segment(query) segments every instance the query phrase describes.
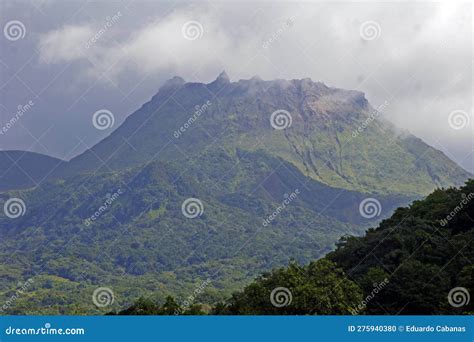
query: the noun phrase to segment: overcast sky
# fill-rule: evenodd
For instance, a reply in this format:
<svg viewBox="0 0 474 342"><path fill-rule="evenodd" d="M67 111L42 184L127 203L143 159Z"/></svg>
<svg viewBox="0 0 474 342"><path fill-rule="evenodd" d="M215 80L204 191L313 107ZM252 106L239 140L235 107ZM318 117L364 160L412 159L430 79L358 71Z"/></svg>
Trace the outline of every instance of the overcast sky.
<svg viewBox="0 0 474 342"><path fill-rule="evenodd" d="M384 111L385 117L441 150L468 170L474 171L474 120L472 116L472 45L472 9L470 3L401 2L397 3L373 2L240 2L204 1L197 2L157 1L26 1L0 0L0 22L3 33L0 40L0 150L19 149L35 151L68 159L110 134L111 130L97 130L92 124L92 116L99 109L109 109L115 116L114 129L131 113L154 95L165 80L177 74L189 81L211 82L224 68L233 81L258 75L264 79L291 79L308 77L334 87L362 90L375 108L387 101ZM15 125L7 125L21 105L25 106L32 101Z"/></svg>

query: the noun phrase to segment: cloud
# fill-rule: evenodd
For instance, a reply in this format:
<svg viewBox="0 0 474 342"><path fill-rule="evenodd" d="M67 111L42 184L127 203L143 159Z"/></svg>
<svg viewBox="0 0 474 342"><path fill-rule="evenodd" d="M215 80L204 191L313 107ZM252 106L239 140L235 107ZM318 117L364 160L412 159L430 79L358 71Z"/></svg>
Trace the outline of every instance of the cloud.
<svg viewBox="0 0 474 342"><path fill-rule="evenodd" d="M81 26L67 26L45 34L39 44L42 61L48 63L68 62L74 60L89 60L104 70L114 64L113 73L120 74L132 69L143 74L154 74L170 69L184 76L192 76L201 70L226 65L232 77L245 77L257 74L263 77L303 77L312 76L336 86L356 86L362 82L364 77L381 75L380 79L390 82L386 90L397 88L399 77L408 77L430 65L439 66L438 74L431 76L435 82L426 82L424 90L428 87L437 88L452 71L447 62L453 66L465 61L470 53L470 46L466 46L470 23L469 18L463 14L465 8L445 5L423 4L354 4L348 3L331 5L283 3L258 7L244 3L239 6L229 4L217 8L203 5L181 6L167 15L130 29L119 23L110 30L120 31L120 36L108 31L102 39L85 52L79 53L84 46L100 25L88 23ZM379 39L368 42L360 38L360 25L369 20L379 23L381 30ZM183 37L182 28L190 21L198 22L202 28L201 36L194 41Z"/></svg>
<svg viewBox="0 0 474 342"><path fill-rule="evenodd" d="M145 26L124 43L123 48L136 64L138 71L145 73L154 73L164 69L187 73L192 72L199 65L216 63L222 58L229 58L231 51L231 41L228 35L216 23L216 13L208 12L195 12L186 10L174 12L163 20Z"/></svg>
<svg viewBox="0 0 474 342"><path fill-rule="evenodd" d="M60 29L49 32L41 36L39 40L38 46L40 53L40 60L45 63L56 63L69 62L82 59L84 56L82 50L85 43L94 33L93 29L89 26L86 25L82 26L76 26L66 25Z"/></svg>
<svg viewBox="0 0 474 342"><path fill-rule="evenodd" d="M467 146L472 146L472 129L452 130L447 121L450 112L460 109L472 114L471 103L471 29L470 4L454 4L446 1L441 3L381 3L377 2L361 3L254 2L202 4L182 4L167 13L161 9L154 11L144 5L123 13L123 18L102 35L101 39L87 49L81 49L103 25L103 19L97 19L74 25L66 24L61 28L44 34L39 43L41 62L49 64L83 62L81 75L94 78L105 73L108 79L129 84L131 79L147 77L160 81L174 73L192 81L210 81L224 68L233 80L258 75L265 79L284 78L288 79L309 77L335 87L362 90L375 107L386 101L390 102L385 114L389 120L462 159ZM371 20L381 27L376 39L366 41L360 34L361 25ZM190 21L198 22L202 29L196 40L183 36L183 27Z"/></svg>

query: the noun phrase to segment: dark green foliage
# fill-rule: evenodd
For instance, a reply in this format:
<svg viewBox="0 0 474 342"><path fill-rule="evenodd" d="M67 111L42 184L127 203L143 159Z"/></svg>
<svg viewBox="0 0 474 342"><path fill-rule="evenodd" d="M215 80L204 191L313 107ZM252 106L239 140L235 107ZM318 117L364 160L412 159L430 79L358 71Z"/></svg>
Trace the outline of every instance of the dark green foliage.
<svg viewBox="0 0 474 342"><path fill-rule="evenodd" d="M448 301L448 294L454 287L463 287L472 295L474 291L474 251L472 242L474 238L474 180L470 180L462 189L437 190L422 201L416 201L408 208L399 208L391 218L384 220L377 229L370 229L364 237L347 236L340 241L336 250L317 262L313 262L306 266L291 264L286 268L276 270L262 276L226 301L217 305L214 310L215 314L411 314L466 314L474 312L473 300L458 308L451 306ZM293 295L291 304L280 309L270 304L270 291L279 286L287 287Z"/></svg>
<svg viewBox="0 0 474 342"><path fill-rule="evenodd" d="M168 296L164 304L162 305L158 304L157 302L150 299L141 298L135 303L130 307L117 313L119 315L204 315L208 313L204 310L204 306L198 304L194 304L188 308L182 308L177 304L175 300L172 296ZM116 314L114 313L110 313L111 315Z"/></svg>
<svg viewBox="0 0 474 342"><path fill-rule="evenodd" d="M293 263L286 268L277 269L260 277L254 282L246 287L242 292L233 294L226 304L215 307L214 314L249 315L255 314L272 315L344 314L349 314L352 304L362 301L362 292L358 286L347 278L342 270L328 260L322 259L305 266L299 266ZM281 292L277 288L284 288L288 291L278 300L277 293ZM284 303L289 304L279 308Z"/></svg>
<svg viewBox="0 0 474 342"><path fill-rule="evenodd" d="M130 308L123 310L118 313L120 315L174 315L179 314L180 307L172 296L168 296L165 301L163 305L160 305L155 301L151 299L141 298L134 304ZM204 312L200 310L199 306L196 305L189 309L185 311L185 314L198 315L204 314Z"/></svg>
<svg viewBox="0 0 474 342"><path fill-rule="evenodd" d="M447 299L449 291L456 287L464 287L474 294L473 275L474 250L472 242L474 238L474 181L470 180L462 189L437 190L422 201L416 201L408 208L398 209L391 218L383 221L378 228L369 230L364 237L352 237L343 239L335 252L331 253L326 257L341 266L352 280L364 286L364 293L368 294L372 289L366 279L371 278L370 273L375 267L383 270L389 281L388 285L367 305L366 314L456 314L472 312L474 308L472 300L470 304L459 308L450 307Z"/></svg>

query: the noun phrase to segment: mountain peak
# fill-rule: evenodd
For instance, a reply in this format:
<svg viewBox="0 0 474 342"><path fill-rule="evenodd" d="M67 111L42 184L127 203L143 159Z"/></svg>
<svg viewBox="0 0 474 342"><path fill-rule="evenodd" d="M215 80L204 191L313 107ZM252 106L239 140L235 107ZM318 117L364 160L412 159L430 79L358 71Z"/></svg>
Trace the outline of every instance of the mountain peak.
<svg viewBox="0 0 474 342"><path fill-rule="evenodd" d="M178 76L174 76L174 77L168 80L164 83L163 87L177 86L181 86L181 85L185 84L185 80L182 78Z"/></svg>
<svg viewBox="0 0 474 342"><path fill-rule="evenodd" d="M100 160L108 160L107 166L112 169L136 166L146 162L149 158L150 151L160 151L161 160L177 160L176 147L197 153L206 146L214 142L211 137L218 139L216 144L234 150L238 148L252 151L262 142L272 154L294 164L308 177L334 187L365 192L384 193L391 191L406 195L423 195L437 187L458 185L471 176L438 151L431 149L430 155L417 162L418 167L407 175L403 167L419 157L419 151L430 148L421 141L410 139L411 135L403 136L393 128L391 123L372 114L374 110L362 92L331 87L307 78L263 80L255 77L230 83L227 73L223 72L211 83L190 82L185 84L182 78L176 77L168 81L148 103L126 119L125 123L89 152L75 158L60 171L68 176L101 167ZM281 110L289 112L288 130L282 133L280 127L274 128L272 114ZM191 123L190 114L198 112L200 129L183 130ZM397 142L397 146L402 146L396 157L383 151L391 151L387 137ZM382 183L372 172L377 169L389 172ZM120 148L121 153L113 153L123 142L123 138L128 139L134 148ZM206 105L212 99L209 95L218 95L219 105ZM366 144L369 136L372 146L379 146L375 150ZM170 136L174 136L174 144L169 144ZM229 128L223 135L223 127ZM372 125L366 123L376 120ZM172 95L173 101L168 101Z"/></svg>
<svg viewBox="0 0 474 342"><path fill-rule="evenodd" d="M227 74L225 70L223 70L216 79L215 81L219 81L230 82L229 76Z"/></svg>
<svg viewBox="0 0 474 342"><path fill-rule="evenodd" d="M173 78L167 80L159 89L158 93L153 96L152 101L157 101L155 100L161 97L159 96L168 96L180 88L186 83L184 79L178 76L174 76Z"/></svg>
<svg viewBox="0 0 474 342"><path fill-rule="evenodd" d="M229 84L230 84L230 80L226 72L224 71L222 71L219 75L214 81L209 84L208 83L209 89L217 90L219 90L221 89Z"/></svg>

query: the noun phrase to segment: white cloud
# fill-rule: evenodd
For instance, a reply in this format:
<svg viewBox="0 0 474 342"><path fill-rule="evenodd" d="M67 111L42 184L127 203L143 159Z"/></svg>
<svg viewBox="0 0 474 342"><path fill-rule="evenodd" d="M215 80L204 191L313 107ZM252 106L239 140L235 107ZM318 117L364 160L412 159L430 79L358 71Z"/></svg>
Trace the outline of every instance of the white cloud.
<svg viewBox="0 0 474 342"><path fill-rule="evenodd" d="M221 28L216 25L216 13L191 11L186 9L185 11L177 11L171 14L163 20L148 25L136 32L124 43L123 47L135 62L140 72L145 73L154 73L164 69L188 74L194 71L201 64L208 64L215 63L222 58L228 58L231 51L231 42L228 36ZM195 40L190 40L183 37L182 27L189 21L196 21L200 23L203 31L197 33L202 36ZM200 26L195 29L200 31Z"/></svg>
<svg viewBox="0 0 474 342"><path fill-rule="evenodd" d="M90 26L76 26L66 25L60 29L49 32L41 36L39 42L40 60L47 63L53 63L70 62L84 58L84 56L81 52L83 49L84 45L94 32Z"/></svg>
<svg viewBox="0 0 474 342"><path fill-rule="evenodd" d="M466 145L472 146L472 130L454 131L447 124L447 117L452 110L460 109L471 113L471 21L469 4L429 3L289 3L244 2L233 4L180 6L165 16L141 25L131 25L133 21L142 22L136 18L147 17L144 13L136 12L124 14L132 17L129 21L118 24L95 45L82 54L75 47L83 45L94 32L92 22L82 26L65 26L59 30L48 33L41 39L39 46L43 62L56 63L87 59L93 63L84 63L85 75L96 77L106 71L109 79L127 80L130 73L160 78L161 74L176 74L193 81L210 81L224 68L232 79L247 78L259 74L263 79L309 77L335 87L363 90L375 107L389 99L386 116L395 123L434 144L438 142L449 152L464 150ZM364 21L376 21L381 27L380 37L370 42L362 39L358 30ZM182 35L182 25L191 20L198 21L204 29L201 39L186 40ZM287 25L287 20L294 17L293 25Z"/></svg>

